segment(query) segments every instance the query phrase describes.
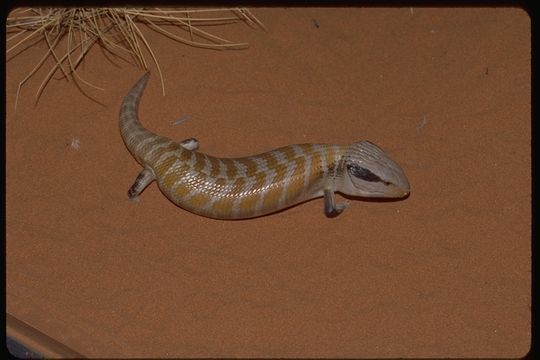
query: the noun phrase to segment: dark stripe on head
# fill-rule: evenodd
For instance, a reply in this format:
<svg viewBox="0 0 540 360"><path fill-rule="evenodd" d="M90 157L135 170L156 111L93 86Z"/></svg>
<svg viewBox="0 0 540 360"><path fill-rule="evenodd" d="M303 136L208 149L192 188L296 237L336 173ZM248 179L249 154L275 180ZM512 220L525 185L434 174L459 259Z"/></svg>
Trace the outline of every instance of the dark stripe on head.
<svg viewBox="0 0 540 360"><path fill-rule="evenodd" d="M347 164L347 168L350 173L354 176L368 182L381 182L385 184L385 185L389 185L390 183L381 179L381 178L369 170L360 166L356 164Z"/></svg>

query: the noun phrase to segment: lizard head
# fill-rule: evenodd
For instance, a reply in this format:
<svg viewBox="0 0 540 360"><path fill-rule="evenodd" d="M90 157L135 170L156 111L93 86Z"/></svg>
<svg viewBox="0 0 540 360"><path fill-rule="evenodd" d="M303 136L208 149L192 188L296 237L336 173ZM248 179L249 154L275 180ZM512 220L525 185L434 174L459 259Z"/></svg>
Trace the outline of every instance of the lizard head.
<svg viewBox="0 0 540 360"><path fill-rule="evenodd" d="M346 152L343 159L344 173L343 182L341 192L353 196L369 197L390 198L399 198L407 196L410 191L410 185L403 171L398 164L388 157L384 151L374 144L368 141L362 141L352 145L349 151Z"/></svg>

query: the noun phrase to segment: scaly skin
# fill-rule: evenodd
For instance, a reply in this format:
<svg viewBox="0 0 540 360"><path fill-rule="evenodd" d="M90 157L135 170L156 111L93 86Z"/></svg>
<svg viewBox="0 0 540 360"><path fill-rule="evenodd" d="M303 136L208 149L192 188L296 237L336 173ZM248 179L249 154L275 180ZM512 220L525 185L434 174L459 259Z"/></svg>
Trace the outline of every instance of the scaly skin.
<svg viewBox="0 0 540 360"><path fill-rule="evenodd" d="M175 204L194 213L215 219L238 219L255 217L275 212L310 199L324 196L324 208L327 216L332 217L342 212L349 204L335 204L335 192L340 192L351 196L400 198L409 195L409 183L401 168L379 148L367 140L347 145L317 144L290 145L261 154L240 158L217 158L198 152L198 140L188 139L178 143L149 131L142 126L138 119L138 105L149 76L147 72L135 85L124 99L120 114L120 129L123 140L133 156L144 168L128 192L130 198L136 197L155 179L161 191Z"/></svg>

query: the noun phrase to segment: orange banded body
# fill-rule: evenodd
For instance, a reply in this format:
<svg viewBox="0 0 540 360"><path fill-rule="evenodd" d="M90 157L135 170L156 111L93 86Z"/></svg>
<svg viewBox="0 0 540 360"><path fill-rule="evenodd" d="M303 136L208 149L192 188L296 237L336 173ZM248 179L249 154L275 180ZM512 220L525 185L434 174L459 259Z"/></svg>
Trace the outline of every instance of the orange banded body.
<svg viewBox="0 0 540 360"><path fill-rule="evenodd" d="M192 138L179 143L149 131L140 124L137 114L139 101L149 76L148 72L137 83L124 99L120 115L120 131L126 145L135 158L144 168L129 191L130 198L136 197L155 179L161 191L175 204L196 214L219 219L237 219L255 217L278 211L316 197L325 196L325 211L329 217L339 214L347 205L335 203L334 192L340 192L356 196L403 197L409 193L409 184L400 167L386 156L382 150L372 143L365 141L349 145L307 144L290 145L257 155L240 158L217 158L197 151L199 142Z"/></svg>

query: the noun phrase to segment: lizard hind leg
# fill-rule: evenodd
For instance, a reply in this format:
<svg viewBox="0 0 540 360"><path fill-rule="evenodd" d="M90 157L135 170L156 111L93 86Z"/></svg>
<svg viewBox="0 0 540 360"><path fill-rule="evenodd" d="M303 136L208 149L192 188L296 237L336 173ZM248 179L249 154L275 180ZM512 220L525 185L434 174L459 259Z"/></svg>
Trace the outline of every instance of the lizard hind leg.
<svg viewBox="0 0 540 360"><path fill-rule="evenodd" d="M149 169L144 169L140 172L135 181L128 191L128 196L130 200L136 199L142 192L151 182L155 180L155 176L153 172Z"/></svg>
<svg viewBox="0 0 540 360"><path fill-rule="evenodd" d="M182 140L180 143L180 145L184 148L188 150L197 150L199 147L199 142L197 139L193 138L187 138L189 139Z"/></svg>

